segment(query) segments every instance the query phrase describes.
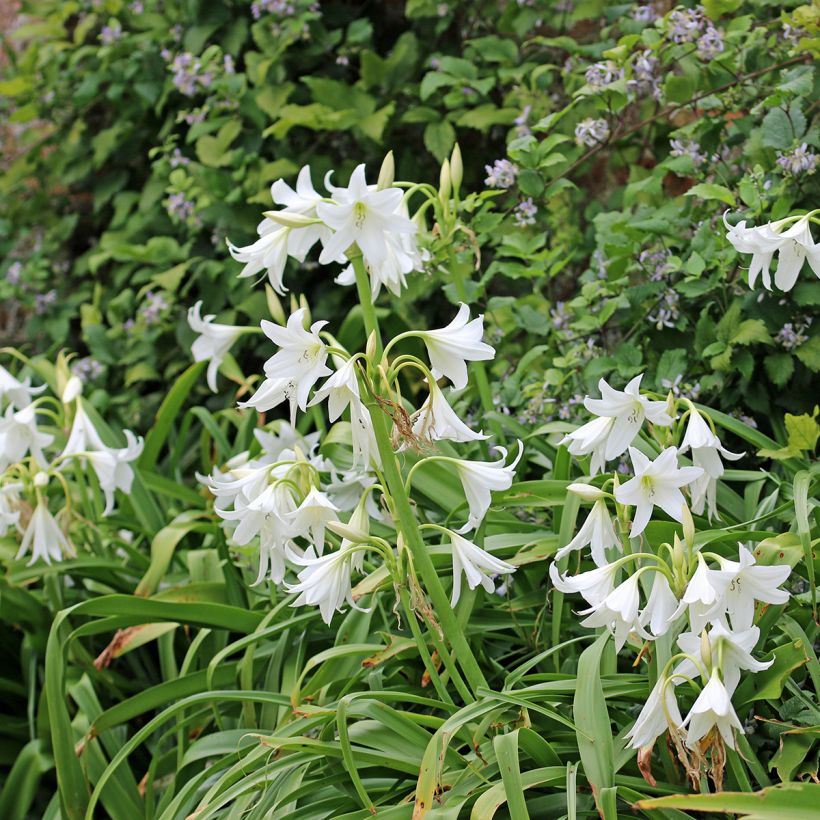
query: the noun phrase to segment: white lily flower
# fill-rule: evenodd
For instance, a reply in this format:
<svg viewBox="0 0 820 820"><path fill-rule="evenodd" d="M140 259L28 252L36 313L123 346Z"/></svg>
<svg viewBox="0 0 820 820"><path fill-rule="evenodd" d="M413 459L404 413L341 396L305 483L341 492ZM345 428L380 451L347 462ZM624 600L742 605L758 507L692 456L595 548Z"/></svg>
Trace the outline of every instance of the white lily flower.
<svg viewBox="0 0 820 820"><path fill-rule="evenodd" d="M573 576L561 575L554 561L549 568L550 577L555 588L564 593L580 593L589 604L594 607L601 603L614 589L614 582L618 567L617 563L607 564Z"/></svg>
<svg viewBox="0 0 820 820"><path fill-rule="evenodd" d="M790 576L791 568L787 565L759 566L750 550L739 544L739 562L718 558L722 571L729 574L730 578L722 599L723 610L728 614L734 629L745 629L753 624L755 601L776 605L785 603L789 597L789 593L778 588Z"/></svg>
<svg viewBox="0 0 820 820"><path fill-rule="evenodd" d="M606 550L613 547L622 552L621 544L616 534L605 500L599 499L594 504L588 516L576 535L570 542L556 553L555 559L559 560L573 551L582 549L590 544L592 558L596 565L600 567L607 564Z"/></svg>
<svg viewBox="0 0 820 820"><path fill-rule="evenodd" d="M693 464L702 468L704 473L691 485L692 509L695 514L702 514L708 502L708 516L710 520L717 514L716 502L717 482L725 472L721 457L731 460L741 459L745 453L736 454L725 449L717 436L703 417L696 409L692 408L683 440L680 449L681 454L691 447Z"/></svg>
<svg viewBox="0 0 820 820"><path fill-rule="evenodd" d="M272 463L283 459L283 455L286 451L293 452L298 448L304 455L311 457L318 446L321 435L318 431L305 435L301 434L298 430L286 421L279 421L276 433L258 429L254 430L254 436L261 446L266 457Z"/></svg>
<svg viewBox="0 0 820 820"><path fill-rule="evenodd" d="M464 424L452 409L443 392L434 381L428 385L429 393L428 397L415 416L412 427L413 434L420 438L431 441L440 440L446 440L462 442L489 438L481 430L477 433Z"/></svg>
<svg viewBox="0 0 820 820"><path fill-rule="evenodd" d="M119 490L125 493L130 493L134 477L134 473L131 463L138 459L143 449L143 439L134 435L130 430L123 430L126 438L126 446L122 448L106 447L102 450L91 450L82 454L90 462L96 473L100 487L104 494L106 502L103 515L108 515L113 510L115 490Z"/></svg>
<svg viewBox="0 0 820 820"><path fill-rule="evenodd" d="M258 412L263 413L277 406L284 401L289 401L291 426L296 424L297 399L297 383L295 378L265 378L250 398L244 402L238 402L238 408L254 407Z"/></svg>
<svg viewBox="0 0 820 820"><path fill-rule="evenodd" d="M683 723L688 729L686 744L692 748L716 726L726 744L731 748L735 748L733 728L742 734L744 730L733 708L729 694L719 676L717 669L713 669L710 679L701 692Z"/></svg>
<svg viewBox="0 0 820 820"><path fill-rule="evenodd" d="M377 190L366 184L365 167L362 163L353 171L347 188L331 186L327 177L325 185L331 192L333 203L322 202L317 205L317 215L334 233L322 242L324 246L319 260L322 265L345 256L350 247L355 244L361 252L366 267L372 271L380 269L387 259L390 252L389 246L394 240L388 238L399 234L414 235L417 227L401 210L403 192L396 187Z"/></svg>
<svg viewBox="0 0 820 820"><path fill-rule="evenodd" d="M240 248L228 241L228 247L232 257L237 261L245 263L239 278L252 277L265 270L272 288L281 296L287 291L283 283L284 271L289 254L302 263L315 241L323 241L331 235L325 224L308 222L303 226L283 225L267 216L256 229L260 239L249 245ZM317 218L316 206L323 198L313 189L309 166L304 166L299 173L295 191L282 180L276 181L271 188L272 199L277 204L285 206L280 212L283 216L292 215L308 219Z"/></svg>
<svg viewBox="0 0 820 820"><path fill-rule="evenodd" d="M291 606L318 605L324 622L329 625L335 611L340 610L345 602L357 610L366 611L356 605L352 596L351 571L354 557L357 553L353 548L347 547L317 558L310 546L303 557L291 556L291 560L305 567L298 574L299 584L286 584L287 592L300 594Z"/></svg>
<svg viewBox="0 0 820 820"><path fill-rule="evenodd" d="M107 448L96 428L83 407L83 403L77 400L74 418L67 442L60 456L65 457L81 454L93 450L103 451Z"/></svg>
<svg viewBox="0 0 820 820"><path fill-rule="evenodd" d="M679 617L683 612L688 610L689 620L693 631L699 633L707 622L713 618L716 611L723 611L722 602L728 586L733 576L732 571L714 570L708 567L702 555L697 553L697 567L685 590L678 608L673 615L673 619Z"/></svg>
<svg viewBox="0 0 820 820"><path fill-rule="evenodd" d="M16 482L0 486L0 537L5 536L11 527L19 528L19 524L20 512L19 508L20 502L20 491L23 485Z"/></svg>
<svg viewBox="0 0 820 820"><path fill-rule="evenodd" d="M30 377L21 382L7 370L0 365L0 402L5 397L16 409L21 409L31 404L33 396L38 394L45 390L46 385L40 385L37 387L32 387Z"/></svg>
<svg viewBox="0 0 820 820"><path fill-rule="evenodd" d="M588 411L600 417L615 419L608 434L604 456L607 461L619 457L632 442L639 431L645 418L654 424L660 426L670 426L672 421L667 412L667 402L651 400L640 394L639 389L643 374L632 379L622 391L615 390L603 378L599 380L598 386L602 396L600 400L585 397L584 404Z"/></svg>
<svg viewBox="0 0 820 820"><path fill-rule="evenodd" d="M701 467L677 467L677 448L673 447L665 448L655 460L651 462L643 453L630 446L629 451L635 473L634 477L615 489L616 500L622 504L636 506L630 537L635 538L643 532L649 522L654 506L659 506L674 520L682 523L685 500L680 488L698 479L704 473Z"/></svg>
<svg viewBox="0 0 820 820"><path fill-rule="evenodd" d="M647 602L638 619L638 631L644 639L652 640L666 633L672 627L679 602L675 596L665 575L660 571L655 571L651 591ZM649 625L649 630L645 629Z"/></svg>
<svg viewBox="0 0 820 820"><path fill-rule="evenodd" d="M652 747L657 739L668 730L674 731L679 730L683 721L675 696L675 687L672 679L660 678L653 688L632 728L625 737L630 740L629 747L636 749Z"/></svg>
<svg viewBox="0 0 820 820"><path fill-rule="evenodd" d="M365 469L369 469L373 466L381 469L381 460L369 410L365 406L362 402L354 401L350 405L351 440L353 455L352 468L360 464Z"/></svg>
<svg viewBox="0 0 820 820"><path fill-rule="evenodd" d="M611 631L614 636L616 651L620 651L631 632L636 630L640 599L638 582L639 578L638 574L633 574L615 588L600 601L578 614L588 615L580 624L590 627L605 627Z"/></svg>
<svg viewBox="0 0 820 820"><path fill-rule="evenodd" d="M0 417L0 470L5 469L8 465L20 462L28 452L38 465L46 466L46 459L42 449L53 443L54 435L40 432L37 427L36 408L32 403L22 409L15 412L12 406L7 407L4 416Z"/></svg>
<svg viewBox="0 0 820 820"><path fill-rule="evenodd" d="M809 216L803 216L790 227L777 234L781 242L779 247L778 264L774 278L775 286L785 292L790 291L794 286L804 261L808 260L811 267L815 274L820 278L820 246L814 242L811 234ZM773 230L778 223L773 223L766 227Z"/></svg>
<svg viewBox="0 0 820 820"><path fill-rule="evenodd" d="M509 489L513 483L515 468L523 454L523 444L518 441L519 451L512 463L505 465L507 454L506 448L496 447L502 454L500 460L493 462L458 460L452 461L456 469L468 503L469 511L468 521L458 532L463 533L478 527L489 509L491 502L491 492Z"/></svg>
<svg viewBox="0 0 820 820"><path fill-rule="evenodd" d="M451 541L453 569L453 586L451 600L451 605L455 606L460 597L461 587L461 574L464 573L469 588L474 590L479 584L489 593L494 593L495 587L492 576L511 574L517 569L512 565L497 558L457 533L448 530Z"/></svg>
<svg viewBox="0 0 820 820"><path fill-rule="evenodd" d="M432 374L437 379L443 376L449 379L457 390L464 388L468 381L466 361L492 360L496 351L489 345L483 342L483 315L479 315L475 319L469 320L470 311L468 306L462 303L455 318L445 328L414 332L424 341L432 367Z"/></svg>
<svg viewBox="0 0 820 820"><path fill-rule="evenodd" d="M339 510L330 500L327 495L313 486L297 509L285 516L299 535L309 538L315 548L316 553L321 556L323 554L326 524L331 521L338 521L338 514Z"/></svg>
<svg viewBox="0 0 820 820"><path fill-rule="evenodd" d="M314 406L328 399L328 415L330 422L336 421L352 401L360 402L360 393L356 370L356 361L351 358L341 364L337 369L322 385L315 393L308 406Z"/></svg>
<svg viewBox="0 0 820 820"><path fill-rule="evenodd" d="M233 344L245 330L240 327L214 323L215 315L201 316L202 301L200 300L188 309L188 324L194 332L200 334L192 346L192 355L196 362L205 361L209 362L207 370L207 382L209 387L213 392L217 392L216 378L219 367Z"/></svg>
<svg viewBox="0 0 820 820"><path fill-rule="evenodd" d="M762 274L763 285L767 290L771 290L771 284L770 265L779 243L777 238L766 235L758 228L750 228L746 226L746 221L742 220L735 226L731 226L726 219L726 212L723 216L724 224L727 230L726 237L738 253L753 254L748 273L749 288L754 288L758 275Z"/></svg>
<svg viewBox="0 0 820 820"><path fill-rule="evenodd" d="M28 564L29 566L41 559L50 565L53 560L59 562L65 556L75 557L76 551L60 528L55 519L48 509L47 502L40 497L25 532L16 559L20 559L31 549L32 556Z"/></svg>
<svg viewBox="0 0 820 820"><path fill-rule="evenodd" d="M568 452L576 457L591 454L590 474L594 476L605 469L607 442L615 422L615 418L605 417L599 417L585 424L568 434L561 440L560 444L567 446Z"/></svg>
<svg viewBox="0 0 820 820"><path fill-rule="evenodd" d="M726 690L731 696L739 683L742 671L758 672L766 670L774 663L774 659L767 662L757 661L751 654L760 637L760 630L755 625L744 630L731 631L718 621L711 623L708 633L709 640L707 644L711 650L711 657L704 658L702 652L704 644L700 634L695 632L688 632L680 634L677 639L678 646L695 660L687 658L675 669L675 674L687 678L694 678L701 674L701 670L718 666Z"/></svg>

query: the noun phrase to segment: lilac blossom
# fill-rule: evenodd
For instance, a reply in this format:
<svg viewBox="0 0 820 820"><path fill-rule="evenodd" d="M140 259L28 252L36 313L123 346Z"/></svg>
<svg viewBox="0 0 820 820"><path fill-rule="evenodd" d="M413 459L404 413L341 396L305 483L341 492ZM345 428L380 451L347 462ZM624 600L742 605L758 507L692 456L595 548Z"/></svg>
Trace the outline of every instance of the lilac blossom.
<svg viewBox="0 0 820 820"><path fill-rule="evenodd" d="M99 36L100 42L106 45L111 45L121 39L123 33L121 25L118 20L112 19L101 31Z"/></svg>
<svg viewBox="0 0 820 820"><path fill-rule="evenodd" d="M170 195L166 203L166 209L170 217L179 221L186 222L194 216L195 208L195 203L187 198L185 194L181 192L175 192Z"/></svg>
<svg viewBox="0 0 820 820"><path fill-rule="evenodd" d="M791 322L786 323L777 333L775 339L784 350L791 350L802 345L809 339L805 332L811 324L811 318L805 323L795 325Z"/></svg>
<svg viewBox="0 0 820 820"><path fill-rule="evenodd" d="M531 135L531 130L528 125L528 121L531 111L532 106L527 103L521 113L514 121L515 128L517 136L521 137Z"/></svg>
<svg viewBox="0 0 820 820"><path fill-rule="evenodd" d="M527 197L519 202L515 210L515 218L516 224L520 227L524 227L535 224L535 219L538 209L534 204L531 197Z"/></svg>
<svg viewBox="0 0 820 820"><path fill-rule="evenodd" d="M632 12L632 17L634 20L648 24L654 22L658 17L656 10L652 4L643 4L635 7Z"/></svg>
<svg viewBox="0 0 820 820"><path fill-rule="evenodd" d="M674 327L676 322L680 315L679 304L680 298L678 294L675 290L670 288L663 295L655 313L649 315L648 318L655 326L657 330L661 330L665 327L670 328Z"/></svg>
<svg viewBox="0 0 820 820"><path fill-rule="evenodd" d="M699 38L706 24L706 20L702 5L692 9L676 9L669 14L667 22L669 36L672 41L679 44L693 42Z"/></svg>
<svg viewBox="0 0 820 820"><path fill-rule="evenodd" d="M785 154L778 152L777 164L788 174L795 176L803 174L811 175L815 172L818 162L818 158L816 154L809 150L807 143L802 143L799 147L795 148L791 153Z"/></svg>
<svg viewBox="0 0 820 820"><path fill-rule="evenodd" d="M720 31L714 27L710 25L702 36L697 40L697 55L701 60L708 61L714 59L725 50L725 45Z"/></svg>
<svg viewBox="0 0 820 820"><path fill-rule="evenodd" d="M37 315L41 315L45 313L48 307L57 301L58 294L55 288L44 293L35 295L34 311Z"/></svg>
<svg viewBox="0 0 820 820"><path fill-rule="evenodd" d="M190 162L189 158L184 156L179 148L175 147L169 159L170 168L175 168L187 166Z"/></svg>
<svg viewBox="0 0 820 820"><path fill-rule="evenodd" d="M20 283L23 267L21 261L14 261L8 268L5 275L5 278L8 283L15 286Z"/></svg>
<svg viewBox="0 0 820 820"><path fill-rule="evenodd" d="M661 97L661 91L658 74L659 60L648 50L642 50L635 58L632 65L632 77L627 83L627 88L637 96L646 96L650 95L656 99Z"/></svg>
<svg viewBox="0 0 820 820"><path fill-rule="evenodd" d="M88 356L77 360L71 365L71 370L72 374L78 377L81 381L86 382L92 381L98 378L102 375L104 369L101 363L91 356Z"/></svg>
<svg viewBox="0 0 820 820"><path fill-rule="evenodd" d="M603 61L595 63L588 68L585 73L585 82L595 91L600 91L620 79L624 77L624 70L616 65L612 60Z"/></svg>
<svg viewBox="0 0 820 820"><path fill-rule="evenodd" d="M579 123L575 129L575 136L576 142L590 148L604 142L609 138L610 130L608 125L605 119L586 118Z"/></svg>
<svg viewBox="0 0 820 820"><path fill-rule="evenodd" d="M488 165L484 167L487 174L485 181L486 185L491 188L508 189L514 185L518 171L517 167L509 159L499 159L494 162L492 166Z"/></svg>
<svg viewBox="0 0 820 820"><path fill-rule="evenodd" d="M668 251L664 250L650 250L648 249L641 252L639 256L639 263L645 270L650 271L650 281L658 282L664 280L670 271L670 265L668 261L669 255Z"/></svg>
<svg viewBox="0 0 820 820"><path fill-rule="evenodd" d="M555 330L559 331L567 329L571 316L564 301L557 301L554 308L550 310L550 316Z"/></svg>
<svg viewBox="0 0 820 820"><path fill-rule="evenodd" d="M144 10L144 4L138 0L134 0L134 2L131 2L128 7L130 12L134 14L142 14Z"/></svg>

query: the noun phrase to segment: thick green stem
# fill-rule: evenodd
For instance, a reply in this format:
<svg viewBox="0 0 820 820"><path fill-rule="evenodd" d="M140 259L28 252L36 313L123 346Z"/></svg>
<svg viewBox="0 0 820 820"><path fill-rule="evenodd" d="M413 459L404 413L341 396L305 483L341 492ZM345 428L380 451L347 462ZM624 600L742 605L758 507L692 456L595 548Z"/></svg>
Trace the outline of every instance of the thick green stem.
<svg viewBox="0 0 820 820"><path fill-rule="evenodd" d="M381 407L374 401L369 407L374 433L382 463L382 471L395 509L398 530L402 535L412 557L414 566L430 598L443 633L450 644L472 691L476 693L479 687L487 687L487 682L457 620L422 537L406 491L398 462L392 446L386 415ZM369 280L361 256L352 258L367 336L375 333L376 348L381 352L382 346L372 302Z"/></svg>
<svg viewBox="0 0 820 820"><path fill-rule="evenodd" d="M356 277L357 290L367 338L375 331L376 357L380 359L383 349L379 326L372 295L370 279L366 271L361 253L356 254L351 252L348 257L353 265Z"/></svg>

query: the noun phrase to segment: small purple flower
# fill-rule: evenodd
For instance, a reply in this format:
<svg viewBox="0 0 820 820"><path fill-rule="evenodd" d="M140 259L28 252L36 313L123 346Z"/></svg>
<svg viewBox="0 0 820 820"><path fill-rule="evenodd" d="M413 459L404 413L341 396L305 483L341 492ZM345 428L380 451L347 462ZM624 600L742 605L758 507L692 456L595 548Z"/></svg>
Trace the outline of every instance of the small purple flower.
<svg viewBox="0 0 820 820"><path fill-rule="evenodd" d="M627 83L627 88L639 97L650 95L656 99L661 98L661 91L659 81L659 63L650 50L643 50L637 54L632 64L632 77Z"/></svg>
<svg viewBox="0 0 820 820"><path fill-rule="evenodd" d="M700 146L696 141L689 139L680 139L676 138L670 140L670 156L675 157L687 156L691 158L694 165L697 167L706 162L707 158L704 154L700 153Z"/></svg>
<svg viewBox="0 0 820 820"><path fill-rule="evenodd" d="M484 167L487 174L485 183L489 188L508 189L514 185L518 171L517 167L509 159L499 159L494 162L492 166L488 165Z"/></svg>
<svg viewBox="0 0 820 820"><path fill-rule="evenodd" d="M531 105L527 104L519 115L515 120L514 123L517 136L526 136L530 134L531 130L528 125L528 120L532 109Z"/></svg>
<svg viewBox="0 0 820 820"><path fill-rule="evenodd" d="M177 147L175 147L169 159L169 165L173 168L183 167L189 165L190 159L182 154L181 150Z"/></svg>
<svg viewBox="0 0 820 820"><path fill-rule="evenodd" d="M559 331L567 329L571 317L564 301L558 301L553 309L550 310L550 316L555 330Z"/></svg>
<svg viewBox="0 0 820 820"><path fill-rule="evenodd" d="M187 222L194 216L195 208L195 203L187 198L183 192L175 192L170 195L166 203L166 209L170 217L181 222Z"/></svg>
<svg viewBox="0 0 820 820"><path fill-rule="evenodd" d="M672 41L679 44L693 42L699 38L706 24L703 7L699 6L694 9L676 9L669 14L667 21L668 33Z"/></svg>
<svg viewBox="0 0 820 820"><path fill-rule="evenodd" d="M112 19L101 31L99 37L100 41L105 45L111 45L121 39L123 33L121 25L118 20Z"/></svg>
<svg viewBox="0 0 820 820"><path fill-rule="evenodd" d="M588 68L585 73L585 82L595 91L600 91L620 79L624 77L624 70L616 65L612 60L603 61L595 63Z"/></svg>
<svg viewBox="0 0 820 820"><path fill-rule="evenodd" d="M788 174L795 176L802 174L810 175L814 173L817 167L818 161L818 156L809 149L807 143L803 143L790 153L786 154L778 152L777 164Z"/></svg>
<svg viewBox="0 0 820 820"><path fill-rule="evenodd" d="M787 22L784 22L783 27L783 37L793 45L797 45L801 39L807 37L808 35L806 30L797 26L795 26Z"/></svg>
<svg viewBox="0 0 820 820"><path fill-rule="evenodd" d="M153 325L159 323L163 311L167 310L169 305L161 293L155 293L149 290L145 295L146 305L141 309L140 314L146 325Z"/></svg>
<svg viewBox="0 0 820 820"><path fill-rule="evenodd" d="M520 227L524 227L535 224L535 219L538 209L533 203L532 198L528 197L520 201L516 207L515 212L515 222Z"/></svg>
<svg viewBox="0 0 820 820"><path fill-rule="evenodd" d="M226 74L235 74L235 65L233 57L226 53L223 57L223 69Z"/></svg>
<svg viewBox="0 0 820 820"><path fill-rule="evenodd" d="M48 307L56 302L58 295L56 290L52 289L42 294L36 294L34 308L36 314L41 315L45 313Z"/></svg>
<svg viewBox="0 0 820 820"><path fill-rule="evenodd" d="M804 344L809 339L805 332L811 324L811 319L808 322L795 325L791 322L784 324L775 337L775 339L781 346L785 350L791 350Z"/></svg>
<svg viewBox="0 0 820 820"><path fill-rule="evenodd" d="M722 35L719 30L710 25L702 36L697 40L697 54L700 59L704 61L709 61L714 59L725 50L725 46Z"/></svg>
<svg viewBox="0 0 820 820"><path fill-rule="evenodd" d="M657 330L661 330L664 328L673 328L680 315L679 304L680 297L676 291L670 288L665 292L655 313L651 314L647 317L650 322L654 324Z"/></svg>
<svg viewBox="0 0 820 820"><path fill-rule="evenodd" d="M575 139L578 144L591 148L606 141L610 135L610 130L606 120L602 119L587 118L578 123L575 129Z"/></svg>
<svg viewBox="0 0 820 820"><path fill-rule="evenodd" d="M14 286L18 285L20 282L23 269L23 264L19 261L14 261L8 268L5 274L5 278L8 283Z"/></svg>
<svg viewBox="0 0 820 820"><path fill-rule="evenodd" d="M642 267L650 272L650 281L657 282L665 280L670 271L670 266L668 261L669 253L665 250L658 250L652 251L647 249L641 252L639 256L639 263Z"/></svg>
<svg viewBox="0 0 820 820"><path fill-rule="evenodd" d="M102 364L93 357L90 356L75 360L71 367L72 374L78 377L81 381L86 382L92 381L100 377L104 370Z"/></svg>
<svg viewBox="0 0 820 820"><path fill-rule="evenodd" d="M139 0L135 0L129 4L129 10L134 14L138 15L143 13L144 9L143 3Z"/></svg>
<svg viewBox="0 0 820 820"><path fill-rule="evenodd" d="M631 15L634 20L648 24L653 22L659 17L652 4L645 4L643 5L639 5L634 8Z"/></svg>

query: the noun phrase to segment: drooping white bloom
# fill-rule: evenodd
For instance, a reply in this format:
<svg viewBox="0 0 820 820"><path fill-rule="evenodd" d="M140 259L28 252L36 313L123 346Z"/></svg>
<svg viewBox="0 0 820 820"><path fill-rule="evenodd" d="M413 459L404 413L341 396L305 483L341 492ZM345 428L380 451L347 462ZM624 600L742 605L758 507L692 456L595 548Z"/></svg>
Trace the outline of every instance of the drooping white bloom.
<svg viewBox="0 0 820 820"><path fill-rule="evenodd" d="M316 241L328 239L330 230L322 223L308 221L316 218L316 205L323 199L313 188L309 166L304 166L299 173L295 191L281 179L271 186L271 195L274 203L285 206L279 213L285 216L303 217L305 225L284 225L268 217L261 222L256 230L260 238L248 246L238 247L228 242L229 250L234 260L245 263L239 278L255 276L262 271L266 271L272 288L281 296L286 292L283 282L284 269L289 255L302 262Z"/></svg>
<svg viewBox="0 0 820 820"><path fill-rule="evenodd" d="M708 633L710 652L710 658L703 658L704 642L698 632L686 632L678 636L677 642L681 650L691 656L694 660L684 659L675 670L675 674L687 678L693 678L701 674L701 670L717 666L726 689L731 697L739 683L742 671L758 672L767 669L774 663L774 659L768 662L758 661L750 654L759 640L760 632L758 627L754 626L738 631L729 630L719 622L713 622L710 626Z"/></svg>
<svg viewBox="0 0 820 820"><path fill-rule="evenodd" d="M713 669L710 679L701 692L683 723L688 729L686 744L692 748L716 726L726 744L731 748L735 748L733 729L745 733L732 705L730 696L719 676L717 669Z"/></svg>
<svg viewBox="0 0 820 820"><path fill-rule="evenodd" d="M594 627L605 627L613 633L615 641L616 651L620 651L627 639L630 633L636 629L640 599L638 582L640 577L636 574L632 574L615 588L600 601L581 613L588 616L581 622L583 626Z"/></svg>
<svg viewBox="0 0 820 820"><path fill-rule="evenodd" d="M463 442L488 438L481 431L477 433L461 421L451 407L443 392L434 381L428 385L429 394L427 399L415 416L412 427L412 431L417 437L431 441L440 440L447 440Z"/></svg>
<svg viewBox="0 0 820 820"><path fill-rule="evenodd" d="M0 418L0 469L4 469L9 465L20 461L29 453L36 463L45 467L46 461L43 449L53 442L54 435L41 432L37 429L36 409L35 405L30 404L21 410L15 411L11 405L7 407L5 415Z"/></svg>
<svg viewBox="0 0 820 820"><path fill-rule="evenodd" d="M386 188L378 191L366 184L365 167L362 163L353 171L347 188L331 186L327 177L325 183L331 193L333 203L321 202L317 204L316 214L334 233L328 238L323 240L323 250L319 261L323 264L343 258L351 246L356 244L361 252L365 265L372 271L380 271L388 259L389 255L401 249L394 237L400 234L411 236L416 233L416 225L401 211L403 192L397 188Z"/></svg>
<svg viewBox="0 0 820 820"><path fill-rule="evenodd" d="M354 402L350 404L351 412L351 440L353 455L352 467L360 465L365 469L369 469L373 466L381 468L381 460L369 410L360 402Z"/></svg>
<svg viewBox="0 0 820 820"><path fill-rule="evenodd" d="M432 367L432 372L435 378L447 377L457 390L467 386L468 377L466 361L492 360L495 355L494 349L482 341L483 333L483 315L479 315L475 319L469 320L470 311L468 306L462 303L455 318L445 328L414 332L424 341Z"/></svg>
<svg viewBox="0 0 820 820"><path fill-rule="evenodd" d="M322 385L315 393L308 406L314 406L327 399L328 403L328 415L330 422L336 421L351 402L360 402L360 396L359 384L356 373L356 361L351 358L341 364L337 369Z"/></svg>
<svg viewBox="0 0 820 820"><path fill-rule="evenodd" d="M722 603L724 595L733 575L731 571L715 570L708 567L702 555L697 553L697 567L685 590L680 603L673 617L676 618L688 610L690 624L694 632L699 633L705 624L714 617L714 613L722 610Z"/></svg>
<svg viewBox="0 0 820 820"><path fill-rule="evenodd" d="M305 567L298 574L299 584L286 584L287 591L300 594L291 606L318 605L324 622L329 625L334 612L341 609L345 601L354 608L361 610L354 601L352 596L351 573L353 559L357 552L350 546L317 558L311 546L302 557L291 555L291 561Z"/></svg>
<svg viewBox="0 0 820 820"><path fill-rule="evenodd" d="M602 399L585 398L584 405L588 411L602 418L612 418L614 421L608 433L604 455L607 461L619 457L634 440L645 418L659 426L670 426L672 421L667 412L667 402L651 400L640 394L639 389L643 374L632 379L622 391L614 390L602 377L598 385Z"/></svg>
<svg viewBox="0 0 820 820"><path fill-rule="evenodd" d="M5 536L11 527L19 527L20 511L19 509L21 484L16 482L0 486L0 537Z"/></svg>
<svg viewBox="0 0 820 820"><path fill-rule="evenodd" d="M78 398L82 394L83 384L82 380L77 375L72 375L68 380L63 390L61 399L64 404L69 404Z"/></svg>
<svg viewBox="0 0 820 820"><path fill-rule="evenodd" d="M638 632L647 639L654 639L666 633L672 626L679 603L673 592L665 575L660 571L655 571L652 588L647 602L638 619ZM649 630L645 629L649 625Z"/></svg>
<svg viewBox="0 0 820 820"><path fill-rule="evenodd" d="M649 521L655 505L659 506L672 518L679 522L683 521L684 498L680 488L698 479L704 473L701 467L677 467L677 448L673 447L665 448L655 460L651 462L643 453L630 446L629 451L635 473L634 477L615 489L616 500L622 504L636 506L630 537L635 538L643 532Z"/></svg>
<svg viewBox="0 0 820 820"><path fill-rule="evenodd" d="M469 508L468 522L458 531L462 534L479 526L491 504L491 492L509 489L513 481L515 468L523 454L523 444L519 441L519 453L510 464L506 465L507 450L501 447L496 448L502 453L500 460L493 462L458 460L452 461L460 478Z"/></svg>
<svg viewBox="0 0 820 820"><path fill-rule="evenodd" d="M310 458L318 446L321 434L317 432L304 435L286 421L279 421L275 433L259 429L254 430L254 436L262 447L265 457L269 459L271 463L284 459L284 453L295 453L296 448L304 455Z"/></svg>
<svg viewBox="0 0 820 820"><path fill-rule="evenodd" d="M675 696L675 687L672 679L660 678L653 688L631 730L627 733L626 738L630 740L629 747L637 749L651 747L660 736L669 729L673 731L678 730L683 722Z"/></svg>
<svg viewBox="0 0 820 820"><path fill-rule="evenodd" d="M771 290L771 276L769 270L774 253L779 252L778 266L775 275L775 285L783 291L791 291L806 258L815 273L820 278L820 247L814 242L811 234L809 216L805 215L796 221L788 218L756 227L747 227L744 219L733 227L729 225L724 214L724 223L727 229L727 238L738 253L752 253L748 279L750 288L754 287L757 277L761 272L764 287Z"/></svg>
<svg viewBox="0 0 820 820"><path fill-rule="evenodd" d="M516 568L512 565L497 558L455 532L449 531L452 549L453 573L453 585L451 603L454 607L460 598L461 584L461 574L464 573L469 588L473 589L480 584L489 593L494 592L495 588L492 576L514 573Z"/></svg>
<svg viewBox="0 0 820 820"><path fill-rule="evenodd" d="M85 410L81 401L77 401L74 418L67 442L62 452L63 457L84 453L90 450L104 451L106 446Z"/></svg>
<svg viewBox="0 0 820 820"><path fill-rule="evenodd" d="M309 538L318 555L322 556L324 545L326 524L331 521L338 521L338 514L339 510L329 499L326 494L312 487L298 508L286 516L298 534Z"/></svg>
<svg viewBox="0 0 820 820"><path fill-rule="evenodd" d="M606 550L614 547L621 551L621 546L616 534L605 500L601 499L595 502L587 518L573 539L556 553L555 559L559 560L572 551L581 549L590 544L592 558L599 567L607 564Z"/></svg>
<svg viewBox="0 0 820 820"><path fill-rule="evenodd" d="M40 497L23 536L20 548L16 556L19 561L30 549L32 555L29 566L42 558L48 565L53 561L59 561L66 555L72 557L76 555L74 548L61 530L54 517L48 509L47 502Z"/></svg>
<svg viewBox="0 0 820 820"><path fill-rule="evenodd" d="M720 557L721 570L729 575L730 579L722 598L722 608L728 615L735 630L744 629L752 625L754 616L755 600L774 605L786 603L790 593L778 588L789 577L791 570L788 565L759 566L750 550L739 544L739 561L737 562ZM713 617L718 617L723 613L713 613Z"/></svg>
<svg viewBox="0 0 820 820"><path fill-rule="evenodd" d="M550 577L555 588L564 593L580 593L591 606L596 606L604 600L613 590L615 577L618 567L615 562L573 576L561 575L554 561L549 568Z"/></svg>
<svg viewBox="0 0 820 820"><path fill-rule="evenodd" d="M191 347L195 362L208 361L207 376L208 388L217 393L216 378L219 367L233 344L243 332L242 327L219 324L214 322L215 315L201 316L202 301L200 300L188 309L188 324L194 332L200 334Z"/></svg>
<svg viewBox="0 0 820 820"><path fill-rule="evenodd" d="M605 468L607 442L615 422L615 418L605 417L599 417L583 425L579 428L566 435L560 443L567 446L568 452L576 457L591 454L590 472L593 477Z"/></svg>
<svg viewBox="0 0 820 820"><path fill-rule="evenodd" d="M736 460L742 457L745 453L735 454L725 449L717 436L703 417L696 409L692 407L686 430L680 449L681 454L691 447L693 464L703 469L703 475L692 483L691 490L693 513L702 514L708 502L708 515L711 520L716 514L716 503L717 481L725 472L721 457L731 460Z"/></svg>
<svg viewBox="0 0 820 820"><path fill-rule="evenodd" d="M84 454L94 469L105 497L106 503L103 515L108 515L113 510L115 490L119 490L125 493L130 493L134 476L134 472L131 464L141 455L143 448L143 439L134 435L130 430L123 430L126 438L126 446L122 448L115 448L107 447L102 450L91 450Z"/></svg>
<svg viewBox="0 0 820 820"><path fill-rule="evenodd" d="M296 409L306 410L309 392L317 380L332 373L325 363L328 355L326 346L319 336L319 332L326 322L319 321L312 324L310 330L305 330L304 323L306 308L299 308L289 318L285 328L264 319L261 323L263 331L280 349L264 366L266 378L248 402L241 403L239 407L252 406L261 412L273 408L286 399L290 402L291 425L295 425Z"/></svg>
<svg viewBox="0 0 820 820"><path fill-rule="evenodd" d="M32 387L30 377L21 382L7 370L0 365L0 402L4 398L8 400L15 408L21 409L31 404L33 396L42 392L46 387L46 385L41 385L37 387Z"/></svg>

